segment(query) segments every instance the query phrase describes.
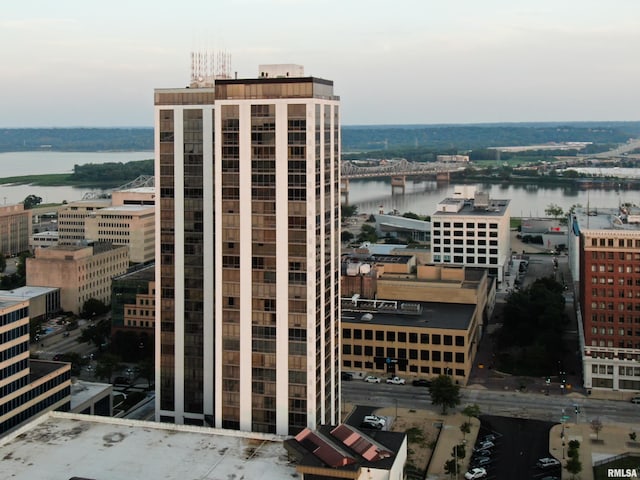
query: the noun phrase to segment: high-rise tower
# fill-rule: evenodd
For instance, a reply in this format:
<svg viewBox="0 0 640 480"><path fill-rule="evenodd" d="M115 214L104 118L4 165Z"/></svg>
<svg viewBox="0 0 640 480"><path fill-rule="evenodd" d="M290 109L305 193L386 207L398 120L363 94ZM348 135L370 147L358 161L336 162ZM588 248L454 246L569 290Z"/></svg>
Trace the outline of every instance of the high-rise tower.
<svg viewBox="0 0 640 480"><path fill-rule="evenodd" d="M333 94L333 82L303 75L302 67L295 65L261 65L259 79L217 79L212 84L193 82L189 88L155 90L155 162L157 195L156 242L156 403L157 420L281 434L293 434L305 427L339 422L339 303L340 139L339 98Z"/></svg>

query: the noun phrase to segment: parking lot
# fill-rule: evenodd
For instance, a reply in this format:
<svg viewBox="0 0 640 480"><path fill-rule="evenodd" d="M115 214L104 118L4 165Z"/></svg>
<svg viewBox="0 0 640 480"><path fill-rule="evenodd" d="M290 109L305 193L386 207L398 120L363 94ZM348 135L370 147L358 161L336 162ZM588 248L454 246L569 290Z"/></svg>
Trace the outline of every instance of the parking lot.
<svg viewBox="0 0 640 480"><path fill-rule="evenodd" d="M474 448L477 449L470 463L470 468L481 467L486 469L488 479L531 479L540 480L546 477L555 477L560 478L562 468L558 465L541 468L537 464L539 459L551 456L549 452L549 431L554 423L534 420L493 416L480 416L481 426ZM477 453L481 449L482 441L487 441L492 445L486 444L481 454Z"/></svg>

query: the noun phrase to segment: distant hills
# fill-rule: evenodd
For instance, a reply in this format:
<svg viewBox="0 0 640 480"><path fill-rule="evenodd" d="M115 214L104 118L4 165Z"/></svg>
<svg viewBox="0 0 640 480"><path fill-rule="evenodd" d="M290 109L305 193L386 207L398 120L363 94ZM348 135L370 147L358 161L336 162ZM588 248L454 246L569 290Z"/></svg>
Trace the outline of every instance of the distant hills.
<svg viewBox="0 0 640 480"><path fill-rule="evenodd" d="M487 147L541 144L552 142L592 142L596 144L619 144L631 138L640 137L640 122L568 122L548 123L510 123L443 125L404 125L342 126L342 152L365 151L405 148L421 148L440 149L444 151L463 151ZM62 151L136 151L153 150L154 133L152 128L24 128L8 129L0 129L0 152L49 150Z"/></svg>

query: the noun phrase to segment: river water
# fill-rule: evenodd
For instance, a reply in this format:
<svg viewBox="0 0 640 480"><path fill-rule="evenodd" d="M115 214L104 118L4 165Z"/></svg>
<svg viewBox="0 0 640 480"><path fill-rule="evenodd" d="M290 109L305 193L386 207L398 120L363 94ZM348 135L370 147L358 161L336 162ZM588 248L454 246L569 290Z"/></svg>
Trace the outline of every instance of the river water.
<svg viewBox="0 0 640 480"><path fill-rule="evenodd" d="M548 205L555 204L567 211L573 205L578 204L595 208L616 207L622 202L640 203L640 190L626 190L622 180L619 190L594 189L586 190L574 188L539 186L534 185L476 184L476 190L488 192L491 199L509 199L511 217L530 217L545 216L544 212ZM441 184L431 181L415 182L408 179L404 194L398 193L392 194L390 182L380 179L375 180L369 179L361 181L351 181L349 185L349 204L357 205L359 213L377 213L381 210L387 213L396 210L401 213L412 212L421 215L430 215L435 212L439 201L454 194L455 184Z"/></svg>
<svg viewBox="0 0 640 480"><path fill-rule="evenodd" d="M616 207L622 202L640 203L640 191L626 189L622 179L618 190L564 188L560 187L540 187L533 185L478 184L475 189L488 192L492 199L510 199L511 215L516 217L543 216L548 205L555 204L566 210L576 204L593 207ZM378 213L381 209L385 212L396 210L402 213L411 212L421 215L430 215L435 212L437 203L454 193L454 184L441 184L431 181L418 181L408 178L404 194L392 194L389 179L351 180L349 192L349 203L358 206L359 213ZM0 177L72 172L74 165L79 164L134 161L153 158L153 151L131 152L41 152L0 153ZM28 185L0 185L0 204L13 204L21 202L30 194L40 196L45 204L79 200L87 193L102 193L104 190L69 187L43 187ZM601 175L616 174L619 169L598 169Z"/></svg>
<svg viewBox="0 0 640 480"><path fill-rule="evenodd" d="M93 163L98 164L112 162L124 162L153 159L155 154L151 151L133 152L61 152L39 151L37 152L14 152L0 153L0 178L18 176L41 174L70 173L76 164L80 165ZM86 193L102 193L104 190L61 186L57 187L44 187L28 185L0 185L0 204L13 204L21 202L30 194L34 194L42 198L44 203L60 203L65 200L70 202L81 199Z"/></svg>

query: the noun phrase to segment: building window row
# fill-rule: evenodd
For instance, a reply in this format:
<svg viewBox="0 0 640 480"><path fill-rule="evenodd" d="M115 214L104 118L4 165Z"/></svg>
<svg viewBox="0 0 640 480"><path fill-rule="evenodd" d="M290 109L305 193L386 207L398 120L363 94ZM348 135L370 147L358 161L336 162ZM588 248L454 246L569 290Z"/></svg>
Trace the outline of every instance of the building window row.
<svg viewBox="0 0 640 480"><path fill-rule="evenodd" d="M343 339L360 339L393 342L397 341L401 343L428 344L438 345L442 344L447 345L454 345L454 335L449 335L409 332L402 332L379 330L343 328ZM464 346L464 336L460 335L455 335L455 346Z"/></svg>

